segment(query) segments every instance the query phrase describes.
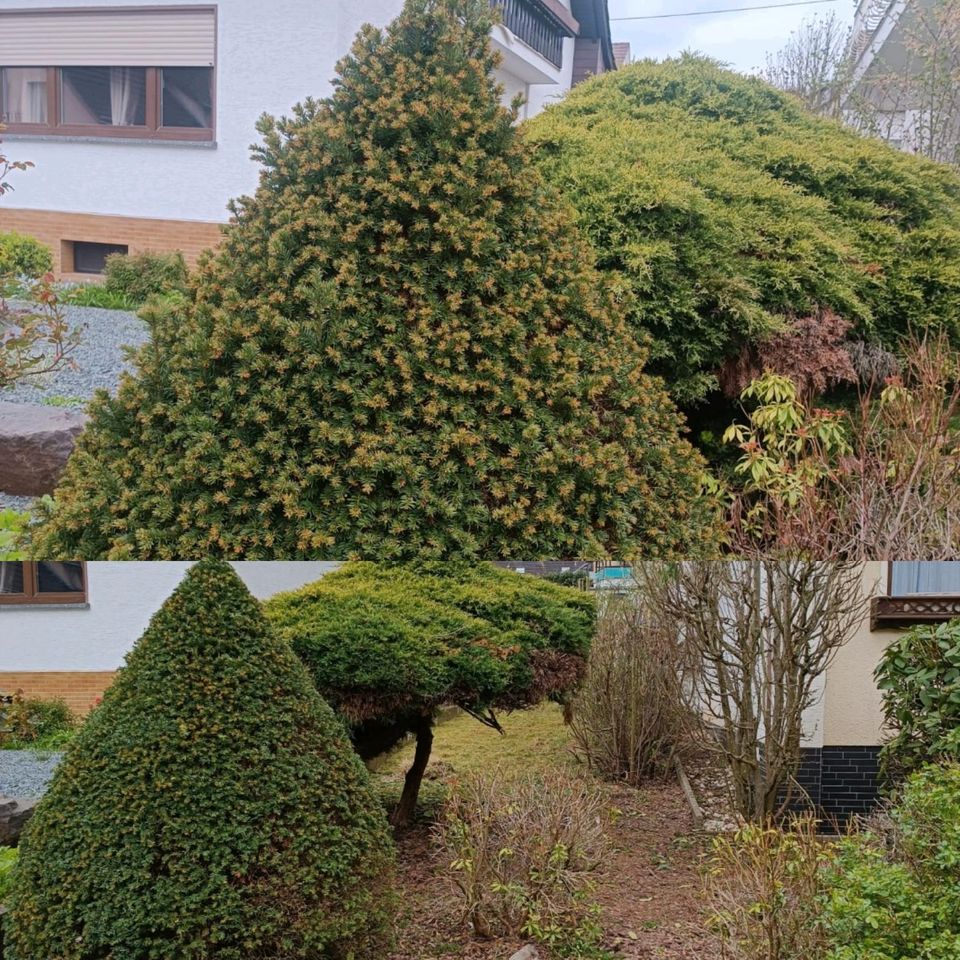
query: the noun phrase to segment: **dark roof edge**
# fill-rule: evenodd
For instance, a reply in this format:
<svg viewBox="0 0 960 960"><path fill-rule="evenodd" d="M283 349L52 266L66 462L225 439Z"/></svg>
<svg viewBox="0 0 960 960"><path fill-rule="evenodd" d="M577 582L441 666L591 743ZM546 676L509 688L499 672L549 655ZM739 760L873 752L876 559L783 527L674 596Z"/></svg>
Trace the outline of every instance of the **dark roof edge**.
<svg viewBox="0 0 960 960"><path fill-rule="evenodd" d="M595 39L599 41L605 70L616 70L616 64L612 43L608 5L608 0L572 0L572 13L581 24L580 37L587 39Z"/></svg>

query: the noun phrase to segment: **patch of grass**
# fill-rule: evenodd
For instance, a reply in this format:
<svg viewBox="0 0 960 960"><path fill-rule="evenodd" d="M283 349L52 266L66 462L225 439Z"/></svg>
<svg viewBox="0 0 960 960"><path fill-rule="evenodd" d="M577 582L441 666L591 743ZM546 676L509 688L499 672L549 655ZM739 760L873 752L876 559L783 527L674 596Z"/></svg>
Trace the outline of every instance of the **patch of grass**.
<svg viewBox="0 0 960 960"><path fill-rule="evenodd" d="M529 774L575 768L577 762L570 749L571 739L559 704L547 703L531 709L497 716L504 731L502 735L461 711L449 711L436 726L430 767L444 765L454 774L480 773L499 767L507 774ZM385 776L399 776L409 768L413 759L414 744L410 742L370 764L374 771Z"/></svg>
<svg viewBox="0 0 960 960"><path fill-rule="evenodd" d="M125 294L109 290L99 284L85 284L67 289L63 295L64 302L71 305L116 310L135 311L142 305Z"/></svg>
<svg viewBox="0 0 960 960"><path fill-rule="evenodd" d="M9 508L0 510L0 561L13 561L22 559L20 548L21 538L28 525L30 517L29 512L19 512Z"/></svg>
<svg viewBox="0 0 960 960"><path fill-rule="evenodd" d="M43 396L40 400L40 404L56 407L68 407L83 406L85 402L81 397L58 395Z"/></svg>

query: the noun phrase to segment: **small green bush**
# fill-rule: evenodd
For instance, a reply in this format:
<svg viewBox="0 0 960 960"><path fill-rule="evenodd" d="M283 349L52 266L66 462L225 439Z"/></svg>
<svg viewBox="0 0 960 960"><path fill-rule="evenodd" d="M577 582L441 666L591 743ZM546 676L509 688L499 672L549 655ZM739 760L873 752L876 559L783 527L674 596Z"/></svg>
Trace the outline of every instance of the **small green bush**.
<svg viewBox="0 0 960 960"><path fill-rule="evenodd" d="M822 903L822 921L833 945L828 960L956 960L960 955L960 765L928 766L908 779L897 804L892 808L888 836L868 833L843 841L838 859L828 870L827 891Z"/></svg>
<svg viewBox="0 0 960 960"><path fill-rule="evenodd" d="M611 956L603 950L598 906L592 902L596 874L610 849L603 827L609 816L602 794L585 782L556 774L510 778L495 770L487 774L468 776L454 788L434 832L470 926L482 937L524 937L547 947L556 958L602 958Z"/></svg>
<svg viewBox="0 0 960 960"><path fill-rule="evenodd" d="M894 734L883 747L882 760L888 775L895 778L931 762L944 761L960 761L960 619L936 626L919 626L909 630L887 647L876 671L878 685L882 691L885 721Z"/></svg>
<svg viewBox="0 0 960 960"><path fill-rule="evenodd" d="M38 278L51 271L53 266L53 258L50 249L45 245L32 237L14 232L0 233L0 276Z"/></svg>
<svg viewBox="0 0 960 960"><path fill-rule="evenodd" d="M76 726L75 718L63 700L25 699L18 693L13 695L11 703L0 703L0 749L51 749L59 747L68 741Z"/></svg>
<svg viewBox="0 0 960 960"><path fill-rule="evenodd" d="M134 304L142 304L152 297L186 289L188 271L183 255L178 251L166 253L145 251L135 254L112 254L106 258L103 287L106 292L121 297Z"/></svg>
<svg viewBox="0 0 960 960"><path fill-rule="evenodd" d="M6 931L6 960L121 960L247 960L254 957L293 960L356 960L382 954L393 918L393 849L383 812L338 719L320 697L289 647L268 628L259 606L227 563L200 561L155 616L115 681L70 746L21 841Z"/></svg>

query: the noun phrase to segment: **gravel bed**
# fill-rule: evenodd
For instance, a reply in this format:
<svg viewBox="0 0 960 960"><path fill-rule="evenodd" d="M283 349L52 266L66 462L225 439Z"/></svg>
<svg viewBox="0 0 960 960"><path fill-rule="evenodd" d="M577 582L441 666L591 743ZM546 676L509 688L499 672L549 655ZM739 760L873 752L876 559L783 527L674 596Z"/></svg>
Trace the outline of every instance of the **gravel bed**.
<svg viewBox="0 0 960 960"><path fill-rule="evenodd" d="M23 512L29 509L34 499L33 497L26 496L17 496L0 493L0 511L11 509L17 512Z"/></svg>
<svg viewBox="0 0 960 960"><path fill-rule="evenodd" d="M63 308L71 328L82 327L80 342L72 357L76 365L75 370L68 367L43 377L31 378L0 392L0 400L9 402L40 403L54 401L56 406L83 407L97 388L104 388L112 392L116 389L121 372L129 366L124 358L124 346L138 347L148 340L149 335L147 325L131 312L68 305Z"/></svg>
<svg viewBox="0 0 960 960"><path fill-rule="evenodd" d="M62 757L62 753L43 752L20 750L0 750L0 795L11 797L34 798L44 794L51 778Z"/></svg>

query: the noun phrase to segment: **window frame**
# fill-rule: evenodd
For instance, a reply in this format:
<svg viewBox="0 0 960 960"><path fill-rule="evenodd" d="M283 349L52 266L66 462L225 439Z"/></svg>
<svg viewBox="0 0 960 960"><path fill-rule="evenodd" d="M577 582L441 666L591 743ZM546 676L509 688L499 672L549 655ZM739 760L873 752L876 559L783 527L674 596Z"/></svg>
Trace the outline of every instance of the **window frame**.
<svg viewBox="0 0 960 960"><path fill-rule="evenodd" d="M39 580L38 573L39 561L3 561L20 563L23 571L23 594L0 593L0 606L34 606L71 604L72 605L82 605L88 603L88 582L86 561L80 561L83 587L82 591L70 592L39 592L38 587Z"/></svg>
<svg viewBox="0 0 960 960"><path fill-rule="evenodd" d="M217 106L217 67L204 67L210 71L211 91L211 124L210 128L188 127L163 127L162 122L162 66L143 67L146 73L145 98L145 124L141 126L113 126L89 124L66 124L61 121L62 81L62 68L58 66L47 67L47 123L4 123L4 133L12 135L57 136L77 138L122 139L190 142L214 142L216 134ZM0 64L0 106L3 102L2 69L19 69L21 64Z"/></svg>

